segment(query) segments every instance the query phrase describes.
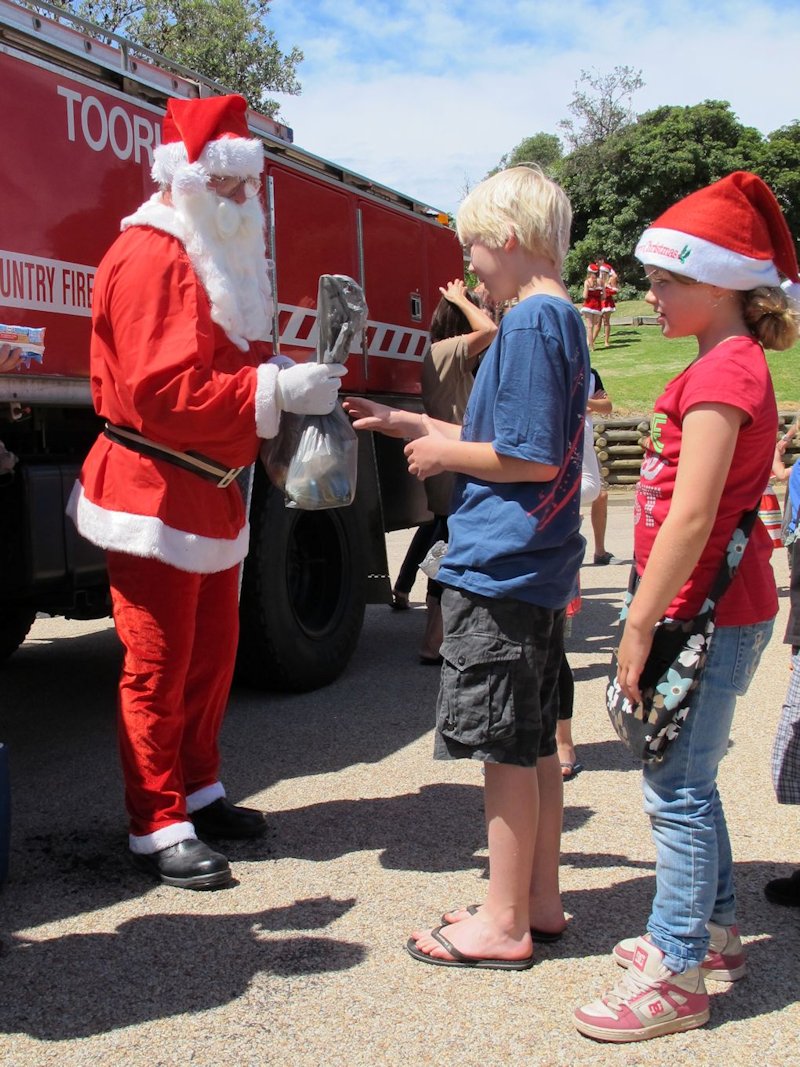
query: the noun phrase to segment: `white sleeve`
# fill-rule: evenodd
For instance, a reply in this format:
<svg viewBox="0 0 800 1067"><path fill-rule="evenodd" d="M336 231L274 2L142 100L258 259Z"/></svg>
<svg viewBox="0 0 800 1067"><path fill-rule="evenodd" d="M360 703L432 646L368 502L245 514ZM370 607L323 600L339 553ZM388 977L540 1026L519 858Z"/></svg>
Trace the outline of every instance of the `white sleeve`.
<svg viewBox="0 0 800 1067"><path fill-rule="evenodd" d="M591 503L599 496L601 488L601 477L599 465L594 446L594 436L590 420L585 419L580 500L582 505Z"/></svg>

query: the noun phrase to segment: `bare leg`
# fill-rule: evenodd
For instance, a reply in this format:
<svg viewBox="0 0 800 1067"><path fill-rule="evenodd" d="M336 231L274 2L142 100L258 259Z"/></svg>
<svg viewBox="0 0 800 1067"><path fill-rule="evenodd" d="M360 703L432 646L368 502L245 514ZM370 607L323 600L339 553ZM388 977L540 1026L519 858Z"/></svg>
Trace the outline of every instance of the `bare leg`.
<svg viewBox="0 0 800 1067"><path fill-rule="evenodd" d="M560 846L563 817L563 783L558 754L538 760L537 771L540 798L534 860L530 889L530 904L529 908L531 925L539 929L554 932L562 930L565 925L563 907L560 896L559 879Z"/></svg>
<svg viewBox="0 0 800 1067"><path fill-rule="evenodd" d="M532 955L529 908L540 799L537 769L486 762L484 797L490 861L489 887L485 902L478 912L447 928L448 940L463 953L480 958L524 959ZM412 935L420 951L446 960L449 954L424 930L417 930ZM537 898L553 891L552 859L545 854L545 872L536 881ZM552 848L553 826L552 798L548 798L547 808L544 852ZM550 759L554 766L557 789L561 789L557 758ZM556 844L556 886L558 860ZM559 920L563 926L563 910Z"/></svg>
<svg viewBox="0 0 800 1067"><path fill-rule="evenodd" d="M564 764L575 764L577 758L573 740L571 726L572 721L570 717L569 719L558 720L556 731L556 739L559 761L562 767L562 769Z"/></svg>
<svg viewBox="0 0 800 1067"><path fill-rule="evenodd" d="M435 597L427 596L426 601L426 628L419 656L425 659L434 659L439 656L443 638L443 624L440 600Z"/></svg>
<svg viewBox="0 0 800 1067"><path fill-rule="evenodd" d="M606 551L605 544L605 536L607 524L608 490L602 490L591 506L591 521L594 539L594 554L596 558L604 555Z"/></svg>
<svg viewBox="0 0 800 1067"><path fill-rule="evenodd" d="M593 324L591 315L585 314L584 318L586 330L587 345L592 352L594 348Z"/></svg>

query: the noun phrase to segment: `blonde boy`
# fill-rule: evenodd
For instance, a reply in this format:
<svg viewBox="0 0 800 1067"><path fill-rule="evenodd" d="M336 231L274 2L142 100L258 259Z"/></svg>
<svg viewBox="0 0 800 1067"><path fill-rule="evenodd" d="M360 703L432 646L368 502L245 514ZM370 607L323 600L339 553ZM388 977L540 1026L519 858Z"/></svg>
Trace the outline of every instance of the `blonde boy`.
<svg viewBox="0 0 800 1067"><path fill-rule="evenodd" d="M415 932L406 946L413 958L435 965L522 970L533 963L532 939L555 940L566 926L557 883L563 788L555 743L557 676L563 648L563 611L573 592L585 545L578 528L583 430L590 364L583 325L559 276L569 240L571 209L565 193L535 167L514 167L483 182L466 198L456 217L459 237L470 252L472 267L494 301L517 301L501 321L497 337L482 359L462 428L349 397L346 405L360 427L412 438L406 449L410 471L422 479L449 469L457 474L447 552L437 578L443 584L444 660L438 705L435 759L473 758L485 766L485 806L490 862L489 885L485 903L445 914L443 927Z"/></svg>

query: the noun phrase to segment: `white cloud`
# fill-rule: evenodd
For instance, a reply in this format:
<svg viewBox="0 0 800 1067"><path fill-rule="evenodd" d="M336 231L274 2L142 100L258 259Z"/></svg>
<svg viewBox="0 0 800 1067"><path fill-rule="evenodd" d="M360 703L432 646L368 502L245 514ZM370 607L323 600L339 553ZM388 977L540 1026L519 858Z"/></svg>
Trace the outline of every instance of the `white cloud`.
<svg viewBox="0 0 800 1067"><path fill-rule="evenodd" d="M581 70L595 68L605 74L618 64L641 69L645 87L633 100L638 112L664 104L689 105L710 98L728 100L741 121L767 133L799 116L800 4L762 0L726 3L677 0L653 13L653 5L630 0L625 6L603 0L515 0L493 5L437 0L319 0L273 0L270 22L283 49L297 43L307 56L299 71L303 95L282 98L282 112L300 146L437 207L454 210L467 182L474 184L523 138L539 131L557 133Z"/></svg>

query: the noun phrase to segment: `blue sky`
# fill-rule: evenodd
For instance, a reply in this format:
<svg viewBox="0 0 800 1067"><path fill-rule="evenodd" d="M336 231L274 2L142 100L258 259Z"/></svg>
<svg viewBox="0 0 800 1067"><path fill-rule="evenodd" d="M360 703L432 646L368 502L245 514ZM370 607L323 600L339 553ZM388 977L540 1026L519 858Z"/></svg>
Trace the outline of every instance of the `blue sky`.
<svg viewBox="0 0 800 1067"><path fill-rule="evenodd" d="M708 99L728 100L741 121L767 133L800 117L800 0L677 0L613 3L608 0L495 0L494 4L460 0L272 0L269 21L283 50L297 44L306 54L298 73L304 90L299 97L280 95L282 119L293 127L297 145L442 209L454 210L467 188L475 183L525 136L541 131L558 134L581 69L610 73L617 64L641 69L645 84L632 101L638 112L663 104L689 105Z"/></svg>

